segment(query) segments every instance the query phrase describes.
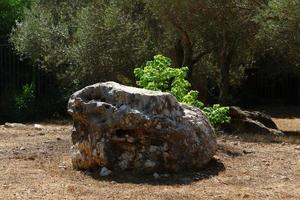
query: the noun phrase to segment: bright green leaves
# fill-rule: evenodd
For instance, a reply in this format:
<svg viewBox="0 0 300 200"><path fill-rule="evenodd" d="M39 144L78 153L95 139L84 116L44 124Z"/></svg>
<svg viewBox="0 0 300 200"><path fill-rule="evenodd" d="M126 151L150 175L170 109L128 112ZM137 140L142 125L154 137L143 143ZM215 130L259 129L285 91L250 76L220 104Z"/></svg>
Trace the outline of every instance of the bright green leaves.
<svg viewBox="0 0 300 200"><path fill-rule="evenodd" d="M191 84L187 79L188 71L188 67L176 68L172 68L172 63L170 59L162 55L156 55L152 61L148 61L143 67L134 69L134 73L137 79L137 85L146 89L158 91L168 92L172 94L176 97L179 102L182 102L195 107L201 108L208 118L214 127L217 127L224 123L230 123L229 111L229 107L222 107L217 104L212 107L204 107L204 104L200 101L198 99L199 92L194 90L190 90Z"/></svg>
<svg viewBox="0 0 300 200"><path fill-rule="evenodd" d="M205 107L204 106L203 111L207 116L209 120L215 128L222 124L229 123L231 118L229 116L229 107L223 107L218 104L216 104L212 106L214 107Z"/></svg>
<svg viewBox="0 0 300 200"><path fill-rule="evenodd" d="M150 90L154 90L158 91L169 92L175 96L178 101L186 103L193 106L202 107L203 103L198 100L198 92L196 91L190 90L191 85L188 80L186 80L188 72L188 67L177 68L173 68L172 64L170 59L162 55L156 55L152 61L148 61L143 67L134 69L134 74L138 80L137 85Z"/></svg>

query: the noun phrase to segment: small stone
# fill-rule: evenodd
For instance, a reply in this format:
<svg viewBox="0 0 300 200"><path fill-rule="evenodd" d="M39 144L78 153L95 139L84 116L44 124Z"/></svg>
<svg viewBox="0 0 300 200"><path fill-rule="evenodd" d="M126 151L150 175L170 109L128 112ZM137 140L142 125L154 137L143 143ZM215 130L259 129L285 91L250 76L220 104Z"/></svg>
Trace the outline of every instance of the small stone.
<svg viewBox="0 0 300 200"><path fill-rule="evenodd" d="M22 151L25 150L25 147L20 147L21 152Z"/></svg>
<svg viewBox="0 0 300 200"><path fill-rule="evenodd" d="M57 166L61 169L66 169L68 167L64 165L59 165L61 166Z"/></svg>
<svg viewBox="0 0 300 200"><path fill-rule="evenodd" d="M290 178L285 176L283 176L282 175L281 180L288 181L290 180Z"/></svg>
<svg viewBox="0 0 300 200"><path fill-rule="evenodd" d="M153 175L153 176L155 179L159 179L160 177L160 175L159 174L155 172Z"/></svg>
<svg viewBox="0 0 300 200"><path fill-rule="evenodd" d="M5 184L3 185L2 185L4 189L8 189L9 187L10 186Z"/></svg>
<svg viewBox="0 0 300 200"><path fill-rule="evenodd" d="M108 169L105 167L103 167L100 172L100 176L103 177L104 177L108 176L112 174L112 171Z"/></svg>
<svg viewBox="0 0 300 200"><path fill-rule="evenodd" d="M26 125L19 123L5 123L4 126L6 128L22 128L26 127Z"/></svg>
<svg viewBox="0 0 300 200"><path fill-rule="evenodd" d="M214 157L216 160L220 160L220 157L219 156L215 156Z"/></svg>
<svg viewBox="0 0 300 200"><path fill-rule="evenodd" d="M34 128L37 130L43 130L44 128L45 127L39 124L34 124Z"/></svg>
<svg viewBox="0 0 300 200"><path fill-rule="evenodd" d="M248 150L243 150L243 153L246 154L250 154L254 153L254 151Z"/></svg>
<svg viewBox="0 0 300 200"><path fill-rule="evenodd" d="M296 145L295 150L300 150L300 145L298 146L297 147Z"/></svg>

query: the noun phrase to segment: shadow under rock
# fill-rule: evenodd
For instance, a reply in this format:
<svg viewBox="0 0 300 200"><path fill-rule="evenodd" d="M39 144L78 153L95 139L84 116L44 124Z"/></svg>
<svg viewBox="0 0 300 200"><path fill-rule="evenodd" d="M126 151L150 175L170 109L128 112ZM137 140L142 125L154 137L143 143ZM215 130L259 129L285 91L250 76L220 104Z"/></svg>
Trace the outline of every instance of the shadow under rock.
<svg viewBox="0 0 300 200"><path fill-rule="evenodd" d="M114 172L111 176L105 177L100 176L99 170L91 171L86 171L85 173L95 179L100 181L104 181L116 183L126 183L139 184L162 185L187 185L192 183L198 181L211 178L211 177L216 176L221 172L225 170L224 164L219 160L213 158L210 162L201 169L193 171L187 172L180 172L176 174L158 174L161 176L158 178L154 178L154 176L150 174L138 174L130 172L125 171L121 172Z"/></svg>

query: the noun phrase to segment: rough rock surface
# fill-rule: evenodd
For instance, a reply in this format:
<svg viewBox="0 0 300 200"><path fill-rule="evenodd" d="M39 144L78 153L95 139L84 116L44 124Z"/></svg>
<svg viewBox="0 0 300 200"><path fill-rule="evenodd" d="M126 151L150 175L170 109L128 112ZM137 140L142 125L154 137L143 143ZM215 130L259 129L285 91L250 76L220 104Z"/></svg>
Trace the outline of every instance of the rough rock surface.
<svg viewBox="0 0 300 200"><path fill-rule="evenodd" d="M72 134L72 162L74 167L78 169L88 169L106 167L111 170L117 171L122 170L127 170L139 172L177 172L183 170L187 170L198 169L210 161L217 149L217 145L214 131L207 119L200 109L194 108L177 102L175 97L170 94L125 86L114 82L107 82L91 85L73 94L70 99L68 105L68 112L73 117L74 123L74 128Z"/></svg>
<svg viewBox="0 0 300 200"><path fill-rule="evenodd" d="M265 136L278 136L285 135L278 128L276 124L273 121L271 117L263 113L255 111L251 112L242 110L238 107L230 107L230 111L229 111L231 119L231 122L229 126L230 132L236 133L239 134L253 134Z"/></svg>

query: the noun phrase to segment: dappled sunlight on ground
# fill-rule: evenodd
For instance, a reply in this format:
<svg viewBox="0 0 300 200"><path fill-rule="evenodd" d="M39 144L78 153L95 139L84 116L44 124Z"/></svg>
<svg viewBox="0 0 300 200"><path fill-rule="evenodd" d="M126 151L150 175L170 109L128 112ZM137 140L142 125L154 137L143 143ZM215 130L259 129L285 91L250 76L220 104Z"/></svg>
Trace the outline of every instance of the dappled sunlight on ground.
<svg viewBox="0 0 300 200"><path fill-rule="evenodd" d="M71 125L61 125L43 124L43 129L37 130L31 125L21 128L8 128L0 127L0 199L133 199L240 199L300 199L300 145L283 143L246 143L237 137L229 136L222 136L218 137L219 148L214 160L208 167L197 172L174 175L161 179L156 180L152 175L145 175L134 177L125 173L121 174L115 174L111 177L100 179L96 172L80 172L73 170L69 156Z"/></svg>

